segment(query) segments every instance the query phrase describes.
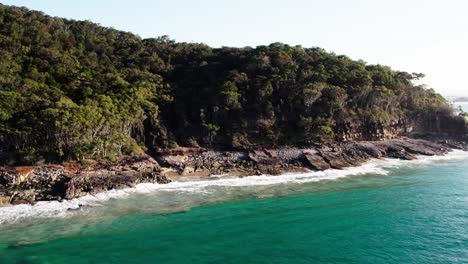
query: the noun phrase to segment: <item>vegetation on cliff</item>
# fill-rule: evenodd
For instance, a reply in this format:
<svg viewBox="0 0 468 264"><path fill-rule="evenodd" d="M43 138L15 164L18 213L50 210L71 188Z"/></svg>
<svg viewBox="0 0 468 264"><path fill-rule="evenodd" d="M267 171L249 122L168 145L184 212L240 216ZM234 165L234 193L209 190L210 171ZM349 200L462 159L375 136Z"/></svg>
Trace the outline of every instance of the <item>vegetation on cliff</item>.
<svg viewBox="0 0 468 264"><path fill-rule="evenodd" d="M371 65L317 48L294 47L279 43L253 48L211 48L204 44L178 43L166 37L143 39L133 34L103 27L87 21L75 21L47 16L40 12L0 5L0 162L32 163L39 160L54 161L87 158L115 159L123 155L134 155L160 147L187 146L205 146L242 147L254 145L305 145L341 139L352 130L356 130L362 139L374 139L385 127L412 125L415 121L431 130L438 132L452 132L465 125L463 120L454 116L452 108L443 97L431 90L412 83L422 75L396 71L382 65ZM456 123L455 127L447 126L447 122ZM442 131L446 127L451 131Z"/></svg>

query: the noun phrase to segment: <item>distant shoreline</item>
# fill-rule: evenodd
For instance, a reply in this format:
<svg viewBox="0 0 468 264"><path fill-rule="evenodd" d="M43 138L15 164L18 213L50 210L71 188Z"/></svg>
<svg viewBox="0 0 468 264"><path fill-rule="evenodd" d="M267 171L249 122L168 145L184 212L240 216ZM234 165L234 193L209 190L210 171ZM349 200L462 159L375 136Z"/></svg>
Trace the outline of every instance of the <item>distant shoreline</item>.
<svg viewBox="0 0 468 264"><path fill-rule="evenodd" d="M461 103L463 104L468 103L468 98L462 97L458 98L447 98L448 101L454 104L456 103L459 104L457 103Z"/></svg>

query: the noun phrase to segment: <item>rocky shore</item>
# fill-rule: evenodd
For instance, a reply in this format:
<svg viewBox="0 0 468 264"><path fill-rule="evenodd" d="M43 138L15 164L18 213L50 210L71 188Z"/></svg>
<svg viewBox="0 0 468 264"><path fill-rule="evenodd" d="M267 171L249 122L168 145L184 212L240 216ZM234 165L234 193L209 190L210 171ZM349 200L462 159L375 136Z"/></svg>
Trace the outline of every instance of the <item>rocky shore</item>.
<svg viewBox="0 0 468 264"><path fill-rule="evenodd" d="M417 155L424 155L429 156L446 154L452 149L459 149L468 150L467 141L443 140L430 140L402 138L383 141L369 141L351 142L333 145L308 148L285 147L279 148L256 148L232 151L226 151L198 148L181 148L157 151L153 158L149 156L132 157L117 163L101 163L85 162L56 165L5 167L0 167L0 206L29 203L40 201L70 199L114 189L130 188L145 182L164 184L174 181L192 180L209 178L214 175L230 175L242 177L246 176L264 174L276 175L288 172L304 172L311 170L341 169L352 166L357 166L371 159L390 158L409 160L415 159Z"/></svg>

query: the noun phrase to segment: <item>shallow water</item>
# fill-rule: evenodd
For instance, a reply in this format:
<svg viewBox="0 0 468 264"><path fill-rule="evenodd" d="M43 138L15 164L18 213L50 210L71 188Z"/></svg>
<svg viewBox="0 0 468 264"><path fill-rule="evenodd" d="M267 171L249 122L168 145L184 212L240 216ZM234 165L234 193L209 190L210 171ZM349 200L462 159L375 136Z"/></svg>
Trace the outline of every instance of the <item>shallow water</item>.
<svg viewBox="0 0 468 264"><path fill-rule="evenodd" d="M373 161L362 166L339 171L335 170L278 176L259 176L162 185L141 184L135 189L113 192L62 203L55 202L41 203L35 206L24 205L0 209L0 263L468 263L468 153L457 151L445 157L432 157L414 161L385 160ZM84 208L77 211L68 211L80 204L86 204Z"/></svg>

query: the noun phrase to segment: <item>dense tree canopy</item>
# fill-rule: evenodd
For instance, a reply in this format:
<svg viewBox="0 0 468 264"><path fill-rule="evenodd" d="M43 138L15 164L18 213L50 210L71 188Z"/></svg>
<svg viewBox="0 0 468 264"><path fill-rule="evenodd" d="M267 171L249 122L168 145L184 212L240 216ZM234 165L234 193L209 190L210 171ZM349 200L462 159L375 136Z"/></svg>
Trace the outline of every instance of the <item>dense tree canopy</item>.
<svg viewBox="0 0 468 264"><path fill-rule="evenodd" d="M198 146L243 147L253 145L304 145L341 139L347 123L369 128L386 126L402 120L417 120L430 124L442 118L455 118L450 105L434 91L412 84L420 75L396 71L382 65L370 65L315 48L293 47L279 43L253 48L211 48L203 44L177 43L167 37L143 39L133 34L103 27L87 21L75 21L52 17L26 9L0 5L0 160L26 162L90 158L115 159L122 155L142 153L159 147ZM372 139L372 133L362 135L362 139Z"/></svg>

